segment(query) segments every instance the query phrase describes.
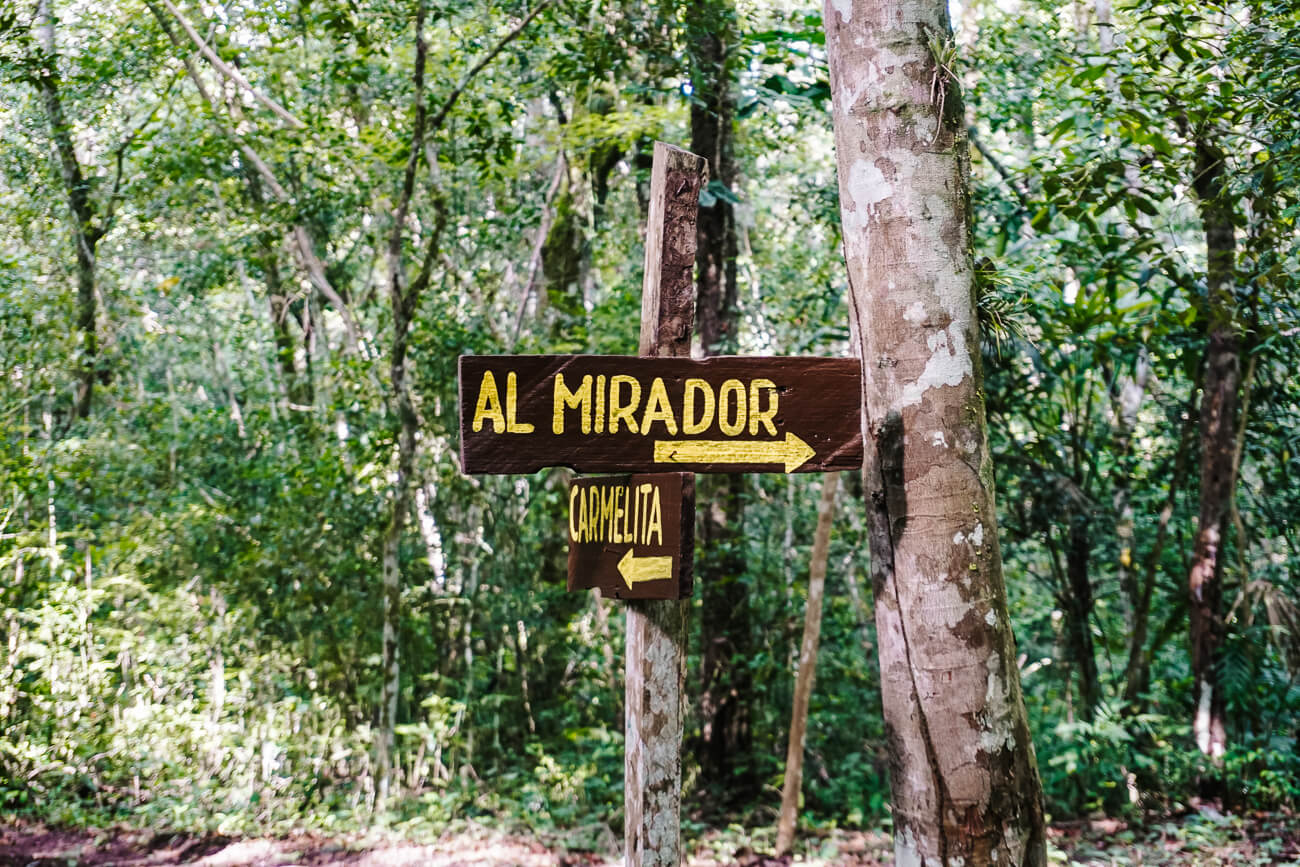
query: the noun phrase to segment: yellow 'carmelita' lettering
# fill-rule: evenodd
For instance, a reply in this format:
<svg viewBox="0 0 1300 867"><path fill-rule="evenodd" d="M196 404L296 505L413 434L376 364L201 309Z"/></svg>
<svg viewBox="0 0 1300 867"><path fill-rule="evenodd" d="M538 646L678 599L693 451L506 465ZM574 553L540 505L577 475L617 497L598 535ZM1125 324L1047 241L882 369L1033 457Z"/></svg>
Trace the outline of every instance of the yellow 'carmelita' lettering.
<svg viewBox="0 0 1300 867"><path fill-rule="evenodd" d="M646 544L663 545L663 525L662 506L657 486L655 487L647 517Z"/></svg>
<svg viewBox="0 0 1300 867"><path fill-rule="evenodd" d="M640 486L594 484L584 488L575 485L570 492L570 507L569 528L571 541L639 545L664 545L662 490L656 485L643 482Z"/></svg>

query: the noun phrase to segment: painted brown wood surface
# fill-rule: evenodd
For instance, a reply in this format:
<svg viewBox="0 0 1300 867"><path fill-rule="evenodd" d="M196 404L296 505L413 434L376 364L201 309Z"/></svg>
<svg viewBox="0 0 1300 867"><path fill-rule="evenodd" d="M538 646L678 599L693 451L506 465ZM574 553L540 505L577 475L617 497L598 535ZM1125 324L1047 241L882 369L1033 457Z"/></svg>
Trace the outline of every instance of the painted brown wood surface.
<svg viewBox="0 0 1300 867"><path fill-rule="evenodd" d="M662 473L576 478L569 484L569 530L568 590L598 588L605 598L634 599L676 599L690 597L693 582L694 482L692 473Z"/></svg>
<svg viewBox="0 0 1300 867"><path fill-rule="evenodd" d="M859 468L862 463L860 362L856 359L797 357L630 358L621 356L461 356L460 363L461 464L465 473L524 473L562 464L584 472L639 472L677 470L704 472L816 472Z"/></svg>
<svg viewBox="0 0 1300 867"><path fill-rule="evenodd" d="M681 754L685 709L683 695L686 661L686 602L678 600L629 600L626 605L625 696L625 763L624 862L627 867L678 867L682 862L680 811L682 773ZM695 258L699 191L708 173L704 158L656 141L647 223L639 353L658 358L689 358L695 303L692 269Z"/></svg>

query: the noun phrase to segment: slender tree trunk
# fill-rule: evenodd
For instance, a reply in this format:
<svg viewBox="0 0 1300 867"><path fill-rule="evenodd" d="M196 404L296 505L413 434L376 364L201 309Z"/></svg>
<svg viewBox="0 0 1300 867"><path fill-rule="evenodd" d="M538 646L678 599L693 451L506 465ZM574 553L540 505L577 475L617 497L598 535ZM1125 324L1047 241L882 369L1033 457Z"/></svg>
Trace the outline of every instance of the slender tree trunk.
<svg viewBox="0 0 1300 867"><path fill-rule="evenodd" d="M1195 537L1189 580L1190 629L1196 708L1194 716L1194 733L1199 751L1218 762L1226 749L1224 701L1217 670L1225 631L1222 613L1222 572L1231 503L1236 484L1234 452L1240 380L1239 358L1240 348L1234 291L1235 239L1232 208L1224 192L1224 154L1204 137L1197 140L1194 187L1198 198L1207 246L1207 301L1208 341L1203 372L1200 425L1201 465L1199 521Z"/></svg>
<svg viewBox="0 0 1300 867"><path fill-rule="evenodd" d="M414 466L418 423L405 376L405 354L409 321L399 325L395 320L395 341L390 369L390 379L398 408L399 422L397 474L393 486L390 512L383 538L382 571L383 605L382 648L382 689L380 703L380 718L376 747L376 769L379 802L386 798L394 771L392 755L400 686L399 628L401 613L401 581L400 543L410 503L410 489Z"/></svg>
<svg viewBox="0 0 1300 867"><path fill-rule="evenodd" d="M738 800L752 795L758 782L748 771L752 749L752 678L747 667L735 663L749 659L753 651L749 598L744 585L745 560L741 544L744 507L744 476L730 474L702 478L701 560L698 567L701 591L701 741L698 753L703 784ZM712 0L691 5L687 26L694 101L691 110L691 150L709 160L709 179L732 189L736 177L733 142L734 96L731 83L733 65L730 61L734 9L728 0ZM733 206L724 198L716 196L711 205L700 207L697 228L696 272L698 332L704 355L734 353L737 321L737 240Z"/></svg>
<svg viewBox="0 0 1300 867"><path fill-rule="evenodd" d="M961 99L945 47L953 44L944 0L828 0L824 12L831 79L840 197L855 346L863 362L864 467L885 723L890 755L895 854L899 864L1046 864L1045 835L1040 785L1019 679L998 544L975 312L969 219L969 159Z"/></svg>
<svg viewBox="0 0 1300 867"><path fill-rule="evenodd" d="M819 507L818 518L810 561L810 579L801 650L798 665L776 842L776 855L788 853L793 846L801 787L803 758L809 702L814 682L822 619L824 590L829 552L829 545L839 473L825 475Z"/></svg>
<svg viewBox="0 0 1300 867"><path fill-rule="evenodd" d="M1141 630L1145 641L1146 614L1142 611L1144 590L1140 584L1135 556L1135 515L1131 500L1134 466L1132 439L1140 408L1145 401L1151 366L1146 346L1140 346L1131 377L1123 368L1114 370L1110 390L1114 461L1112 503L1118 558L1115 565L1117 581L1125 600L1128 632L1130 636ZM1116 55L1115 28L1112 19L1112 0L1093 0L1100 53L1104 55ZM1124 167L1125 183L1131 192L1140 194L1142 175L1139 164L1127 160ZM1108 92L1117 100L1122 98L1114 72L1108 71L1105 79ZM1117 231L1126 237L1133 236L1133 229L1120 220ZM1137 251L1135 255L1144 268L1151 266L1146 251ZM1138 222L1146 224L1146 215L1139 215Z"/></svg>
<svg viewBox="0 0 1300 867"><path fill-rule="evenodd" d="M1089 723L1093 720L1101 698L1099 678L1091 626L1093 599L1089 570L1091 559L1092 539L1090 530L1091 522L1086 514L1075 514L1070 523L1066 563L1067 592L1063 604L1068 609L1067 626L1071 655L1077 666L1082 715Z"/></svg>
<svg viewBox="0 0 1300 867"><path fill-rule="evenodd" d="M1138 411L1144 399L1150 370L1146 352L1144 347L1139 354L1135 375L1131 378L1117 372L1111 396L1113 420L1113 444L1116 467L1113 476L1112 508L1115 519L1115 532L1119 553L1116 569L1118 582L1127 604L1127 622L1129 635L1136 629L1142 590L1139 585L1135 557L1135 514L1131 500L1133 467L1132 436L1136 424Z"/></svg>
<svg viewBox="0 0 1300 867"><path fill-rule="evenodd" d="M1168 531L1179 493L1186 479L1190 447L1196 426L1196 404L1194 400L1187 412L1174 461L1174 465L1165 502L1158 517L1155 540L1144 561L1144 573L1141 585L1137 590L1136 603L1131 619L1124 687L1124 704L1130 714L1141 712L1148 683L1151 653L1147 646L1147 638L1150 627L1150 615L1156 582L1156 576L1168 537Z"/></svg>
<svg viewBox="0 0 1300 867"><path fill-rule="evenodd" d="M425 3L419 3L415 29L416 45L414 79L415 120L411 150L388 244L389 294L393 320L393 341L390 358L391 409L398 423L396 476L390 498L391 509L383 538L382 571L383 602L381 698L376 747L376 767L379 803L386 798L394 772L392 756L400 685L399 635L402 576L400 557L400 542L410 506L419 421L407 378L407 357L410 329L422 290L428 278L428 258L419 279L407 287L403 265L404 225L413 190L427 119L424 84L427 50L423 28L426 12ZM435 249L442 225L435 227L431 249Z"/></svg>
<svg viewBox="0 0 1300 867"><path fill-rule="evenodd" d="M423 29L428 13L427 0L418 0L415 19L415 49L412 102L415 111L408 155L393 213L386 254L393 323L393 342L390 359L390 411L397 421L397 471L390 497L391 510L383 540L382 572L383 590L382 676L379 725L376 734L376 759L379 801L386 795L393 770L392 758L400 681L399 674L398 636L402 579L399 544L410 508L419 419L407 377L407 354L411 327L421 299L430 282L434 265L441 260L441 240L447 218L446 201L433 178L427 183L431 193L432 225L426 230L417 267L408 282L404 256L406 229L421 159L437 158L432 135L442 128L451 111L471 81L550 4L550 0L542 0L468 70L432 115L425 91L428 46ZM356 326L342 301L326 279L318 259L310 258L313 283L338 307L352 335L351 346L356 347ZM310 237L300 224L294 231L301 251L310 251Z"/></svg>
<svg viewBox="0 0 1300 867"><path fill-rule="evenodd" d="M731 192L737 177L733 146L734 96L731 80L733 64L730 60L733 9L726 0L692 4L693 15L688 23L693 100L691 108L691 150L709 160L711 186L721 185ZM697 303L698 330L704 355L726 354L735 350L737 317L737 265L738 243L733 206L726 198L716 197L710 205L700 207L696 263L698 292Z"/></svg>
<svg viewBox="0 0 1300 867"><path fill-rule="evenodd" d="M90 412L98 360L96 277L96 248L104 230L94 222L94 210L89 193L89 187L77 157L71 134L71 128L63 107L57 61L54 14L49 0L41 0L38 6L39 68L35 78L50 129L51 137L57 157L71 219L77 274L77 326L80 336L78 379L74 409L78 417L87 418Z"/></svg>
<svg viewBox="0 0 1300 867"><path fill-rule="evenodd" d="M270 319L277 363L289 402L300 405L310 405L310 382L300 374L296 366L296 348L287 324L293 311L281 275L277 232L267 230L259 234L254 261L261 271L267 292ZM262 178L249 166L244 169L250 196L259 213L265 209Z"/></svg>

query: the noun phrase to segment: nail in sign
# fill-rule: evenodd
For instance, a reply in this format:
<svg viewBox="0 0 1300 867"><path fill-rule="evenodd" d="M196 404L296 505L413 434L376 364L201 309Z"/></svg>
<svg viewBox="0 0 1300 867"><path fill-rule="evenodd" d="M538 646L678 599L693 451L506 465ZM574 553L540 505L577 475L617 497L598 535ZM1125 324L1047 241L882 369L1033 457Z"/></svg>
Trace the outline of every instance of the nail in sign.
<svg viewBox="0 0 1300 867"><path fill-rule="evenodd" d="M562 464L584 472L642 472L670 470L705 472L817 472L861 468L860 365L856 359L788 357L636 358L617 356L462 356L460 360L460 405L462 468L467 473L524 473Z"/></svg>
<svg viewBox="0 0 1300 867"><path fill-rule="evenodd" d="M569 491L569 551L568 590L598 587L605 598L638 599L673 599L689 597L692 587L694 482L688 473L658 473L573 479Z"/></svg>

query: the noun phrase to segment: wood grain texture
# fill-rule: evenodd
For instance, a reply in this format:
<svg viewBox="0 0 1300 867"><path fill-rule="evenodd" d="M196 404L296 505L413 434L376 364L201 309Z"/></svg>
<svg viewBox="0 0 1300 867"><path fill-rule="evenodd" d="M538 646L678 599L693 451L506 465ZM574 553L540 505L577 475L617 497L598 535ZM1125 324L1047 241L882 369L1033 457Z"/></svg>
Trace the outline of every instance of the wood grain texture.
<svg viewBox="0 0 1300 867"><path fill-rule="evenodd" d="M462 467L466 473L525 473L560 464L585 472L642 472L676 470L703 472L810 472L860 468L862 457L860 362L856 359L772 357L657 358L641 359L618 356L463 356L460 361L461 443Z"/></svg>
<svg viewBox="0 0 1300 867"><path fill-rule="evenodd" d="M625 713L625 866L630 867L678 867L682 862L680 823L681 755L685 708L683 696L686 662L686 601L631 600L627 603ZM699 186L705 174L705 161L700 157L656 142L647 227L640 352L648 357L688 359L695 302L691 272L695 257ZM693 514L687 524L693 534Z"/></svg>
<svg viewBox="0 0 1300 867"><path fill-rule="evenodd" d="M695 260L699 192L708 175L707 161L702 157L662 142L655 142L645 248L641 327L638 353L643 356L662 357L689 357L695 310L695 288L691 273Z"/></svg>
<svg viewBox="0 0 1300 867"><path fill-rule="evenodd" d="M605 598L634 599L676 599L689 597L692 591L694 534L694 475L686 473L665 473L580 478L570 482L568 590L598 588Z"/></svg>

